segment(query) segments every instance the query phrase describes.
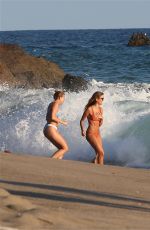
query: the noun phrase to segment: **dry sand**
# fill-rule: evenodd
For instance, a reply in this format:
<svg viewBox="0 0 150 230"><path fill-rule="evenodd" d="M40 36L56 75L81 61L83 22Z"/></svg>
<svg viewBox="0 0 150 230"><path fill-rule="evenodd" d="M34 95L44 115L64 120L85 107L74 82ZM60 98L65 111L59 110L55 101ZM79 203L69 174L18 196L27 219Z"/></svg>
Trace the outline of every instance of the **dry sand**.
<svg viewBox="0 0 150 230"><path fill-rule="evenodd" d="M48 229L61 230L102 230L120 230L124 229L139 230L150 229L150 171L145 169L126 168L114 166L100 166L88 163L74 161L58 160L42 157L9 153L4 153L0 152L0 197L0 230L20 229L35 230L39 229L42 230Z"/></svg>

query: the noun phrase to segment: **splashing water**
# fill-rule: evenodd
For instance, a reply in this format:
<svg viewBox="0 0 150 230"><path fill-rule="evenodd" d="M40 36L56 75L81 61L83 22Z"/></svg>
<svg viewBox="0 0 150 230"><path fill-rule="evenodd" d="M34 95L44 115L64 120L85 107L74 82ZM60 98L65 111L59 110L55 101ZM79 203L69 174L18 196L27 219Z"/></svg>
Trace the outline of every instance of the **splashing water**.
<svg viewBox="0 0 150 230"><path fill-rule="evenodd" d="M123 165L135 167L150 167L150 142L149 138L150 122L150 97L149 84L140 84L136 83L132 84L118 83L117 84L98 82L96 80L92 80L88 90L77 93L66 93L66 99L59 113L59 117L68 121L68 126L66 127L60 125L59 128L60 131L67 141L69 146L69 153L65 155L65 159L69 159L85 161L90 161L94 156L94 152L86 140L81 135L79 123L84 107L88 100L94 92L98 90L104 92L105 98L103 106L104 110L104 123L101 129L102 136L105 153L105 162L107 163ZM13 152L34 154L35 155L40 155L49 156L57 149L43 136L43 128L45 124L45 118L48 104L53 100L54 89L29 90L21 89L12 89L5 86L0 86L0 101L1 105L0 112L1 119L0 128L0 146L1 150L7 149Z"/></svg>

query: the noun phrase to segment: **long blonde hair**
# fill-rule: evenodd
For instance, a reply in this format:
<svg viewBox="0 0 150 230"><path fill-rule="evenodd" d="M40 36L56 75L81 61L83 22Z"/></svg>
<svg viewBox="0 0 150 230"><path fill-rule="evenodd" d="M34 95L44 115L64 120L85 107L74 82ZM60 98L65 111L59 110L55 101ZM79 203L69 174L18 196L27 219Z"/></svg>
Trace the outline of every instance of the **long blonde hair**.
<svg viewBox="0 0 150 230"><path fill-rule="evenodd" d="M99 91L96 91L89 100L84 109L85 110L89 109L88 108L96 103L96 99L100 98L103 94L104 96L104 93Z"/></svg>

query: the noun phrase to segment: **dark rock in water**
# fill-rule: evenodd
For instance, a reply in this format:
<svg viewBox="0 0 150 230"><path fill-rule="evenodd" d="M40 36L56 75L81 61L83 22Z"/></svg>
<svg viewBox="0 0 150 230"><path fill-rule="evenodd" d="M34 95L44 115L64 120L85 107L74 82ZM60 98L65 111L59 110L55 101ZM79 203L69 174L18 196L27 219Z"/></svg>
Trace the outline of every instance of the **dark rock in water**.
<svg viewBox="0 0 150 230"><path fill-rule="evenodd" d="M145 34L147 33L143 34L145 33L133 33L128 43L128 46L137 46L150 45L150 38Z"/></svg>
<svg viewBox="0 0 150 230"><path fill-rule="evenodd" d="M62 81L62 85L63 89L68 90L66 91L71 91L78 92L84 90L86 90L88 87L88 81L87 81L81 77L73 76L69 74L66 74L63 79Z"/></svg>
<svg viewBox="0 0 150 230"><path fill-rule="evenodd" d="M38 58L33 56L26 53L25 53L23 49L17 45L5 44L0 44L0 84L4 84L5 83L13 87L34 88L39 88L46 87L44 88L55 87L60 87L62 84L62 79L64 78L65 74L63 70L56 64L52 62L48 61L43 58Z"/></svg>

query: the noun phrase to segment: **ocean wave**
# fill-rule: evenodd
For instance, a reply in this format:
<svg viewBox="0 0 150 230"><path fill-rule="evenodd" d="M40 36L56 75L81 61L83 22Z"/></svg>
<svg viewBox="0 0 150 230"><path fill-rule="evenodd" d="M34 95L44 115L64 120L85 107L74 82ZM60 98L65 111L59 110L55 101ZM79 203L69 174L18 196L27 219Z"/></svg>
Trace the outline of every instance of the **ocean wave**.
<svg viewBox="0 0 150 230"><path fill-rule="evenodd" d="M136 167L149 167L150 163L150 146L149 141L150 119L150 85L148 84L135 83L131 84L123 83L116 83L118 84L99 82L93 79L90 84L87 90L76 93L74 92L70 93L66 92L66 99L59 114L60 117L68 120L68 126L64 128L60 125L59 130L68 142L70 150L68 154L66 154L65 159L70 159L87 161L91 161L94 155L94 152L85 139L81 137L79 122L85 105L93 93L98 90L103 91L105 96L104 105L104 123L101 129L105 153L105 162L108 163ZM0 145L1 150L7 149L13 152L24 153L28 153L36 155L51 155L55 149L53 145L47 141L43 134L43 128L45 124L45 117L48 104L53 98L54 88L37 90L15 89L0 86L0 100L1 104L0 113L1 119L0 130Z"/></svg>

